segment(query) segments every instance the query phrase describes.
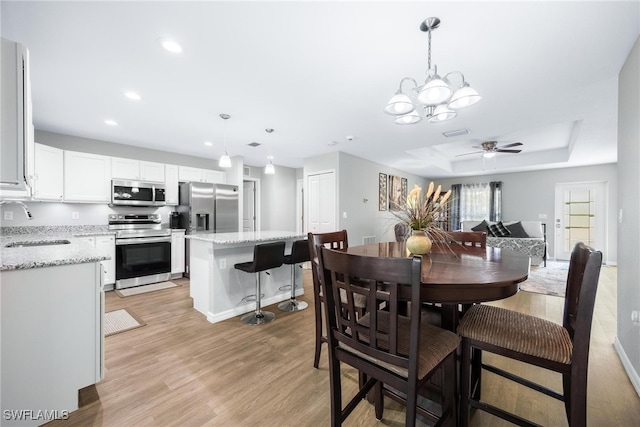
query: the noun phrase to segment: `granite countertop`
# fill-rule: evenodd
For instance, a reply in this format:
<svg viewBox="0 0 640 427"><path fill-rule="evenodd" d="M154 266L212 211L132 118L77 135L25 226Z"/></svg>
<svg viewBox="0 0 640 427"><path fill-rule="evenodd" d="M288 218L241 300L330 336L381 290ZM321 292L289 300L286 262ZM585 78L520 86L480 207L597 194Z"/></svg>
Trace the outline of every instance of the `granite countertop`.
<svg viewBox="0 0 640 427"><path fill-rule="evenodd" d="M244 232L222 233L190 234L185 236L186 239L196 240L214 243L214 244L229 245L244 243L249 243L280 240L299 239L304 239L308 236L305 234L289 231L259 231L255 232Z"/></svg>
<svg viewBox="0 0 640 427"><path fill-rule="evenodd" d="M78 238L81 237L114 234L105 226L63 226L61 227L19 227L3 228L0 238L0 271L26 269L63 265L96 262L110 259L111 257ZM5 247L9 244L19 242L53 242L67 239L69 244L39 246Z"/></svg>

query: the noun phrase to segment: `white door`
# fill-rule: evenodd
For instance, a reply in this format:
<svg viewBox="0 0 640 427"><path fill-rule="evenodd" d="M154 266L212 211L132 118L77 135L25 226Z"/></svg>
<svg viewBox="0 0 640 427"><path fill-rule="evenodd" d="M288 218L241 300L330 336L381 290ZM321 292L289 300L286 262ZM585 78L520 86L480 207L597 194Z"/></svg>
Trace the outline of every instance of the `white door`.
<svg viewBox="0 0 640 427"><path fill-rule="evenodd" d="M255 181L243 181L243 231L255 231L255 222L256 218L255 213Z"/></svg>
<svg viewBox="0 0 640 427"><path fill-rule="evenodd" d="M307 189L308 194L307 227L308 232L319 233L337 231L337 226L335 178L335 172L329 172L321 174L309 175Z"/></svg>
<svg viewBox="0 0 640 427"><path fill-rule="evenodd" d="M555 258L561 260L568 260L574 245L578 242L583 242L605 253L606 231L607 182L588 182L584 183L556 183L555 196Z"/></svg>

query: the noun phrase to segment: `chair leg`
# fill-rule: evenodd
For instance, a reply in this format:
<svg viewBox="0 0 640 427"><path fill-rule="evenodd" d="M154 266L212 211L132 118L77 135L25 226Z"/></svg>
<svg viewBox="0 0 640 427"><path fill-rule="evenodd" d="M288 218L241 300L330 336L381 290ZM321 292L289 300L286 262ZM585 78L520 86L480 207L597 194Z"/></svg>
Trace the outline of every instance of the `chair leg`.
<svg viewBox="0 0 640 427"><path fill-rule="evenodd" d="M286 312L292 312L304 310L308 307L307 303L303 301L296 301L295 290L296 289L295 282L295 268L297 264L291 264L291 298L287 301L281 302L278 306L279 309Z"/></svg>
<svg viewBox="0 0 640 427"><path fill-rule="evenodd" d="M384 406L384 402L383 385L379 380L374 387L374 399L375 415L376 419L381 420L383 416Z"/></svg>
<svg viewBox="0 0 640 427"><path fill-rule="evenodd" d="M481 390L482 368L482 350L473 347L471 355L471 385L472 389L471 398L479 401L481 397Z"/></svg>
<svg viewBox="0 0 640 427"><path fill-rule="evenodd" d="M263 324L268 323L275 319L275 314L271 312L267 311L262 311L261 306L261 293L260 272L256 272L256 307L254 312L246 314L241 317L241 321L245 324L252 325L259 325Z"/></svg>
<svg viewBox="0 0 640 427"><path fill-rule="evenodd" d="M315 341L314 368L318 369L320 358L321 352L321 348L323 341L322 310L322 303L320 300L318 291L314 288L315 296L316 294L315 301Z"/></svg>
<svg viewBox="0 0 640 427"><path fill-rule="evenodd" d="M461 385L460 396L460 425L463 427L467 427L469 424L470 408L469 404L471 389L471 365L470 367L471 359L471 350L469 340L463 337L462 342L461 373L460 374Z"/></svg>
<svg viewBox="0 0 640 427"><path fill-rule="evenodd" d="M585 370L579 373L575 372L563 374L563 392L566 412L570 427L583 426L587 425L586 415L587 397L587 374Z"/></svg>
<svg viewBox="0 0 640 427"><path fill-rule="evenodd" d="M340 370L340 362L331 357L330 356L329 364L330 386L331 410L331 426L334 427L341 426L343 421L342 410L342 400Z"/></svg>

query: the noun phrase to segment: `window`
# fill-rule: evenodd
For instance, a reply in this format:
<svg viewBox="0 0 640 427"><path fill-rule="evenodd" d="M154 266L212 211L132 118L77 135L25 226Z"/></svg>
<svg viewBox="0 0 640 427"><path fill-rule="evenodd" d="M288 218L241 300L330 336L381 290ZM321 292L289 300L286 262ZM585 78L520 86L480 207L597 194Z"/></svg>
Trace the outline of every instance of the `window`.
<svg viewBox="0 0 640 427"><path fill-rule="evenodd" d="M461 222L467 220L475 220L480 221L484 219L491 221L501 221L501 182L490 182L488 183L456 184L452 185L452 195L450 223L450 230L456 230L461 229Z"/></svg>

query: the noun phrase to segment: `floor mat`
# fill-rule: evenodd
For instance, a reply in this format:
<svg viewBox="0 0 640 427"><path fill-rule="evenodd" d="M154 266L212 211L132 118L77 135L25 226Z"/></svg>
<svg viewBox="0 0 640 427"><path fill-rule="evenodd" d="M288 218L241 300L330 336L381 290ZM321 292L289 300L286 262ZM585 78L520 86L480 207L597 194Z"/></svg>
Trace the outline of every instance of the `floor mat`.
<svg viewBox="0 0 640 427"><path fill-rule="evenodd" d="M146 324L130 310L125 308L105 313L104 318L104 331L105 337L140 327Z"/></svg>

